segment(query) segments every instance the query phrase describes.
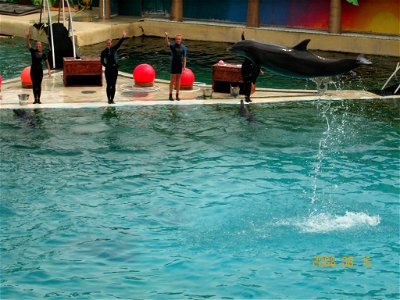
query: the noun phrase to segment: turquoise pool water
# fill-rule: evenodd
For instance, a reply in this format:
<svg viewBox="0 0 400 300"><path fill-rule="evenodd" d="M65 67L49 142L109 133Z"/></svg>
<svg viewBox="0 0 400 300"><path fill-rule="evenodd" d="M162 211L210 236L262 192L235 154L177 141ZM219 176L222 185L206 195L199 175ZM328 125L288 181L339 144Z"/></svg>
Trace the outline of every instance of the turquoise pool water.
<svg viewBox="0 0 400 300"><path fill-rule="evenodd" d="M299 299L368 299L399 298L399 103L394 101L376 101L362 102L346 101L333 103L325 102L251 105L252 121L240 118L237 106L170 106L64 110L0 110L1 183L0 230L1 250L1 299L75 299L269 299L276 298ZM322 261L325 256L334 256L335 266Z"/></svg>
<svg viewBox="0 0 400 300"><path fill-rule="evenodd" d="M120 70L131 73L136 66L142 63L150 63L155 69L159 79L169 79L169 51L164 45L164 39L148 37L130 39L124 42L119 51L120 59ZM398 58L394 57L372 56L366 56L375 64L371 66L362 66L351 73L334 79L335 83L330 86L331 89L377 89L381 87L394 70L397 63ZM227 62L236 63L241 63L241 59L230 53L226 49L233 44L197 41L184 41L188 48L188 67L194 71L197 81L211 83L212 73L212 65L222 59ZM2 39L0 46L0 71L6 79L18 76L23 68L30 65L30 55L25 46L25 40L20 38ZM315 89L315 82L293 79L265 73L257 80L257 87ZM98 56L104 48L104 43L83 47L78 51L83 55ZM357 54L351 54L313 51L325 57L349 57L354 58Z"/></svg>

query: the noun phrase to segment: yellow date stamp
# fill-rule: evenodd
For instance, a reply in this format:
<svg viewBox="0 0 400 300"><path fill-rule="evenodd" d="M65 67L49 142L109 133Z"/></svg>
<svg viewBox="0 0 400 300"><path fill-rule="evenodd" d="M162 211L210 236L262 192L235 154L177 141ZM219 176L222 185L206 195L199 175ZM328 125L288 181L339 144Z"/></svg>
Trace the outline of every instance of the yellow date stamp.
<svg viewBox="0 0 400 300"><path fill-rule="evenodd" d="M312 266L315 268L332 268L341 267L345 269L358 268L356 267L362 266L368 268L369 268L373 265L372 264L370 256L364 256L358 263L355 259L354 256L348 255L350 256L342 256L341 258L337 259L333 256L325 256L321 255L319 256L314 256L314 258L312 262Z"/></svg>

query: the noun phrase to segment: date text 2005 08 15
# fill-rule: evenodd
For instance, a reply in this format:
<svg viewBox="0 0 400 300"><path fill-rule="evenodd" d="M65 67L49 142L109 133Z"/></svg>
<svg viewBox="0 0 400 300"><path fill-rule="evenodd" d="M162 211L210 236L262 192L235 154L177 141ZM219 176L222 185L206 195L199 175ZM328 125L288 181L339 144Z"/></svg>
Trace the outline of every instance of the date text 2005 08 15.
<svg viewBox="0 0 400 300"><path fill-rule="evenodd" d="M344 268L355 268L359 266L364 266L362 267L370 268L372 265L370 258L370 256L364 256L361 261L361 265L356 264L355 260L353 256L342 256L340 261L338 262L336 261L334 256L314 256L314 260L312 262L312 266L316 268L336 268L334 267L340 266Z"/></svg>

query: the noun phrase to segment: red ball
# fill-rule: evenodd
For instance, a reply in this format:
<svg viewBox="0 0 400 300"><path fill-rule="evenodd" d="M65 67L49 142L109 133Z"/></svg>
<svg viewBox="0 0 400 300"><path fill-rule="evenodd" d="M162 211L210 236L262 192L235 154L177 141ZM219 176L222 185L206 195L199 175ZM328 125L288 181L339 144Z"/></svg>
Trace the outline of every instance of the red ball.
<svg viewBox="0 0 400 300"><path fill-rule="evenodd" d="M133 72L133 78L136 84L146 84L153 83L154 79L155 79L156 73L154 69L151 65L147 64L141 64L137 66L136 66Z"/></svg>
<svg viewBox="0 0 400 300"><path fill-rule="evenodd" d="M185 68L182 73L181 76L181 86L186 87L192 87L194 83L195 77L195 76L191 69L187 68Z"/></svg>
<svg viewBox="0 0 400 300"><path fill-rule="evenodd" d="M32 86L32 80L30 74L31 66L24 68L22 72L21 73L21 82L23 87L28 87Z"/></svg>

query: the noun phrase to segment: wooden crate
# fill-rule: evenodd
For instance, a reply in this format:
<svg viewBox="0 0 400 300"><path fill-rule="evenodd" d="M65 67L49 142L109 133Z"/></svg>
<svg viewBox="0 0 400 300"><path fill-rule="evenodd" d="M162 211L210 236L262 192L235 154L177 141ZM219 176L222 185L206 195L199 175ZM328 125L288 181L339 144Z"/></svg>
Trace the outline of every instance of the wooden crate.
<svg viewBox="0 0 400 300"><path fill-rule="evenodd" d="M212 81L212 85L214 92L226 93L230 93L230 87L231 85L240 87L240 94L243 94L243 82L241 74L241 64L214 64L213 67ZM255 86L256 85L252 84L251 94L255 92Z"/></svg>
<svg viewBox="0 0 400 300"><path fill-rule="evenodd" d="M102 86L102 66L99 58L93 57L83 57L80 59L76 59L72 57L63 57L63 74L64 86L87 86L89 85Z"/></svg>

